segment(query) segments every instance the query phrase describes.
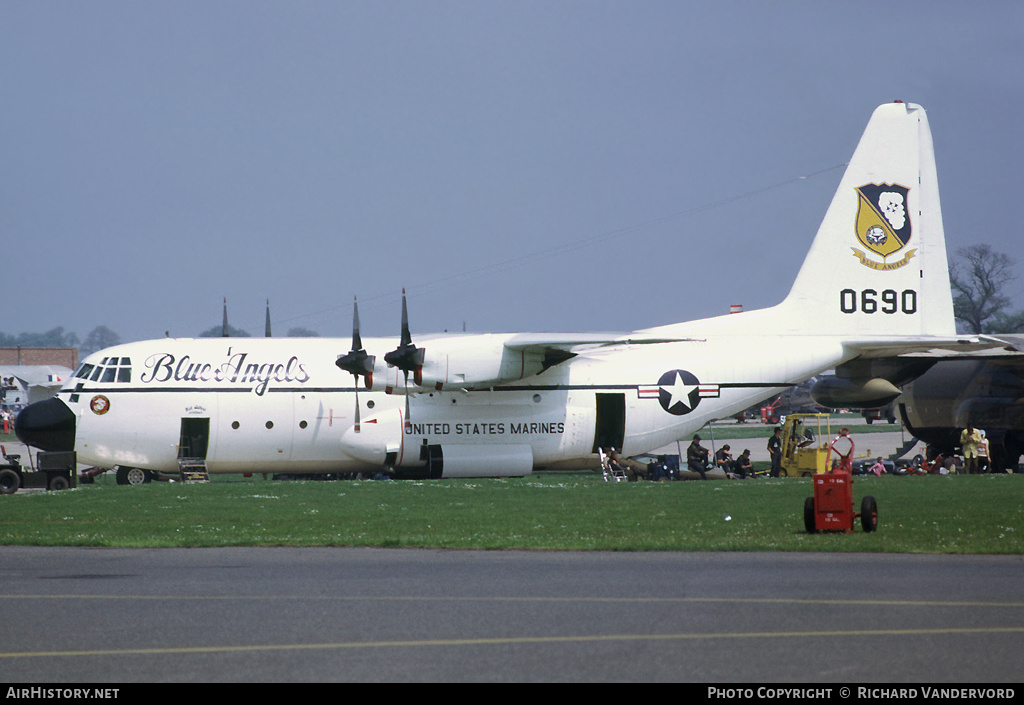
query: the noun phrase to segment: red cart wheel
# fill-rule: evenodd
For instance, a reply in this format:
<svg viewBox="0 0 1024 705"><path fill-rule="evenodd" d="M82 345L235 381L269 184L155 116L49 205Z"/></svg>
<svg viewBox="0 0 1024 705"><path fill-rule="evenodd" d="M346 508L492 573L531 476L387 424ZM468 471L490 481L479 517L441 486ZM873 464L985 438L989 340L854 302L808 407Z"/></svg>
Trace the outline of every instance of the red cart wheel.
<svg viewBox="0 0 1024 705"><path fill-rule="evenodd" d="M814 498L809 496L805 501L804 512L804 522L807 533L816 533Z"/></svg>
<svg viewBox="0 0 1024 705"><path fill-rule="evenodd" d="M861 508L861 520L863 528L865 532L872 532L876 530L878 521L877 505L873 496L865 496L862 501Z"/></svg>

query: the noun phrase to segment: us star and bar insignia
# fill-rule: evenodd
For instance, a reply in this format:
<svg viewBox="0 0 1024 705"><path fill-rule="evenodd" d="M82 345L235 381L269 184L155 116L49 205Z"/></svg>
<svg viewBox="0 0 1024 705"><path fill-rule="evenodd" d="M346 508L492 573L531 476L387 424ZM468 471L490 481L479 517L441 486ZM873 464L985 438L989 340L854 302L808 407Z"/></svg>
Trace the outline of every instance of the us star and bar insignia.
<svg viewBox="0 0 1024 705"><path fill-rule="evenodd" d="M657 398L664 410L673 415L684 415L694 410L703 398L719 398L719 384L701 384L694 374L684 370L671 370L660 377L656 385L646 385L638 387L638 398Z"/></svg>

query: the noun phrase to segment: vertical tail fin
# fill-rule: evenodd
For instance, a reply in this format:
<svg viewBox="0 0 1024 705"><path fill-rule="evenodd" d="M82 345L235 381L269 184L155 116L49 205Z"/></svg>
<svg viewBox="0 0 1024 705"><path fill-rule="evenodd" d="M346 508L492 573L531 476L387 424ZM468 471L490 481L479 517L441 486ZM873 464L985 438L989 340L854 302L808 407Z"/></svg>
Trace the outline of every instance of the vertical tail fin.
<svg viewBox="0 0 1024 705"><path fill-rule="evenodd" d="M937 179L931 135L925 111L918 104L892 103L876 108L850 162L788 297L781 306L792 323L792 331L812 329L817 333L857 336L955 335L955 329Z"/></svg>

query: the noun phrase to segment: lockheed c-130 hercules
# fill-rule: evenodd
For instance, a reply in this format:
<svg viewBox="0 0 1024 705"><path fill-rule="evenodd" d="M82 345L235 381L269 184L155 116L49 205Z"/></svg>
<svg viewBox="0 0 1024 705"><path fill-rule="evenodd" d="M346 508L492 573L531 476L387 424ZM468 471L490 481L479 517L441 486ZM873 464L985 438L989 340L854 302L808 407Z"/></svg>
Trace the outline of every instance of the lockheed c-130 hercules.
<svg viewBox="0 0 1024 705"><path fill-rule="evenodd" d="M22 442L46 450L76 450L79 463L118 469L119 482L144 482L158 473L176 473L183 458L203 460L209 473L292 473L390 472L394 477L524 476L536 469L596 468L599 449L614 448L629 457L685 438L713 419L725 418L828 369L838 371L815 396L828 406L876 406L896 398L900 387L940 357L985 346L984 340L956 335L932 142L925 111L918 105L896 102L875 109L788 296L774 307L619 334L490 334L411 336L404 293L400 339L361 339L356 308L352 339L164 339L119 345L90 355L55 398L29 406L17 419L16 431Z"/></svg>

